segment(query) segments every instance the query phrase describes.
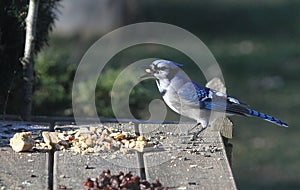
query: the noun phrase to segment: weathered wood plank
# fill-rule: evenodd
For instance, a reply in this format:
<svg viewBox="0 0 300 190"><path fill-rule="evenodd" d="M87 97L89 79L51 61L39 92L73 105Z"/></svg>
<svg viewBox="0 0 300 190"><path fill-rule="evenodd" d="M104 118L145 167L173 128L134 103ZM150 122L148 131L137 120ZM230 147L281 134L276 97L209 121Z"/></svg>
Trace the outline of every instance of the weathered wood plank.
<svg viewBox="0 0 300 190"><path fill-rule="evenodd" d="M191 142L188 137L177 132L185 130L181 128L190 128L191 126L170 124L159 125L141 124L140 129L145 136L158 136L162 144L161 148L165 151L153 151L144 153L144 157L146 174L147 179L152 180L159 178L164 185L169 187L187 189L236 189L236 186L233 177L226 155L224 146L219 132L208 129L201 133L200 141Z"/></svg>
<svg viewBox="0 0 300 190"><path fill-rule="evenodd" d="M0 122L0 160L0 189L28 189L33 190L48 189L48 182L49 178L48 171L48 153L44 152L27 152L17 153L13 151L9 145L9 139L17 132L24 131L32 131L35 137L39 131L48 130L50 127L45 124L25 122L14 122L6 121L4 122Z"/></svg>
<svg viewBox="0 0 300 190"><path fill-rule="evenodd" d="M67 188L74 189L83 189L83 182L88 178L94 178L98 176L103 170L110 169L112 174L118 174L120 170L125 172L132 171L135 175L140 175L138 166L138 162L136 161L136 168L132 168L133 164L127 162L137 160L137 155L127 155L127 158L115 156L114 154L93 155L93 154L84 155L78 154L76 155L72 152L67 151L65 152L59 151L54 153L54 178L53 185L54 189L58 189L60 185L66 186ZM85 165L86 165L90 168L85 170Z"/></svg>
<svg viewBox="0 0 300 190"><path fill-rule="evenodd" d="M0 153L1 154L0 159L0 189L26 189L30 190L34 189L37 190L44 189L48 189L48 153L32 153L28 152L24 153L16 153L9 147L2 147Z"/></svg>
<svg viewBox="0 0 300 190"><path fill-rule="evenodd" d="M127 154L123 154L114 152L96 153L90 153L85 155L77 154L73 152L69 151L56 151L54 155L54 189L58 189L58 187L62 185L72 189L83 189L83 183L88 177L93 178L97 177L102 171L107 169L111 170L111 174L117 174L121 171L125 172L132 171L134 175L141 175L140 172L141 163L138 155L136 151ZM86 129L87 127L91 129L95 127L112 127L123 130L128 131L134 131L135 126L131 124L127 124L105 123L104 125L100 124L95 124L77 125L79 126L72 125L56 126L55 129L61 131L65 129L84 128ZM86 165L87 165L89 169L85 169Z"/></svg>

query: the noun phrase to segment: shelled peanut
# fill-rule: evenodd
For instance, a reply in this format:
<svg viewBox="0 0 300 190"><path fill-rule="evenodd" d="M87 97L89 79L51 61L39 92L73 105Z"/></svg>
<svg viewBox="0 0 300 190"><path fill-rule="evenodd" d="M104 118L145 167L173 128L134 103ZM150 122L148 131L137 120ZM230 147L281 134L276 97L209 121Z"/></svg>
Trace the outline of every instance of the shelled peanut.
<svg viewBox="0 0 300 190"><path fill-rule="evenodd" d="M148 141L144 136L139 136L134 133L127 132L110 128L81 128L76 130L57 132L42 132L43 141L31 141L32 145L31 147L25 147L28 149L32 148L35 144L35 148L45 150L49 150L53 149L58 150L69 150L73 151L77 153L85 154L90 153L97 153L111 151L120 151L126 153L132 149L143 152L145 147L152 147L153 143Z"/></svg>

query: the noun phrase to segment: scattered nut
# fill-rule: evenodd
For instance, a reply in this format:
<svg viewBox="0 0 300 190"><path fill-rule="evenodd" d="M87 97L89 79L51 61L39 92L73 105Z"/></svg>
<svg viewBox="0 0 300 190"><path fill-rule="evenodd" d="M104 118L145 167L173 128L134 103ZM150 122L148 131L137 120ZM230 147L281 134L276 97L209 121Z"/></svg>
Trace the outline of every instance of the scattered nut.
<svg viewBox="0 0 300 190"><path fill-rule="evenodd" d="M10 140L10 145L14 151L19 152L28 150L32 148L35 144L34 140L32 138L32 133L30 132L22 132L20 133L16 133Z"/></svg>
<svg viewBox="0 0 300 190"><path fill-rule="evenodd" d="M138 136L137 139L137 141L146 141L146 138L143 136Z"/></svg>
<svg viewBox="0 0 300 190"><path fill-rule="evenodd" d="M23 151L31 148L34 146L35 149L42 150L49 150L53 149L58 150L70 150L76 153L86 154L91 153L99 153L107 151L118 151L121 153L125 154L129 152L128 148L143 152L146 147L153 147L158 143L151 142L151 137L148 141L145 136L138 136L133 132L127 132L112 128L108 128L86 127L87 128L82 128L71 131L55 132L51 132L43 131L42 134L43 140L37 140L35 141L31 140L32 145L19 149ZM22 143L17 142L15 145L22 146ZM29 136L30 132L25 135Z"/></svg>
<svg viewBox="0 0 300 190"><path fill-rule="evenodd" d="M94 179L90 178L87 178L87 180L83 182L83 184L85 188L90 190L95 189L93 190L100 189L118 189L127 190L132 189L139 190L143 189L156 190L168 190L168 188L162 186L162 185L158 179L153 183L151 183L145 180L142 180L141 177L137 176L133 176L131 172L125 173L121 171L116 175L112 175L110 171L111 170L104 170L99 176Z"/></svg>
<svg viewBox="0 0 300 190"><path fill-rule="evenodd" d="M58 190L66 190L68 188L64 185L59 185L58 188Z"/></svg>
<svg viewBox="0 0 300 190"><path fill-rule="evenodd" d="M120 140L125 139L125 134L119 133L111 133L109 136L116 140Z"/></svg>
<svg viewBox="0 0 300 190"><path fill-rule="evenodd" d="M129 148L134 148L136 145L136 141L131 141L129 144Z"/></svg>
<svg viewBox="0 0 300 190"><path fill-rule="evenodd" d="M66 176L62 174L63 175L58 176L61 178L66 178Z"/></svg>

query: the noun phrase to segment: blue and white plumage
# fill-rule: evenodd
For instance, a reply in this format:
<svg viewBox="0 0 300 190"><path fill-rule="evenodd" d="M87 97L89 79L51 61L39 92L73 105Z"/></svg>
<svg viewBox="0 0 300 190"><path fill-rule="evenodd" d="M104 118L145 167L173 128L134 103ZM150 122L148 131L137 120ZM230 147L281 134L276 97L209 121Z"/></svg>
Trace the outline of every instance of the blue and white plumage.
<svg viewBox="0 0 300 190"><path fill-rule="evenodd" d="M209 88L195 82L192 82L189 78L181 69L182 65L168 60L156 60L145 69L146 75L144 76L150 76L156 78L156 83L160 93L161 93L166 104L174 111L182 115L196 120L197 124L201 124L202 128L200 132L208 126L211 111L224 112L229 115L254 116L284 127L288 127L287 124L278 119L260 112L250 109L247 104L243 103L236 99L225 94Z"/></svg>

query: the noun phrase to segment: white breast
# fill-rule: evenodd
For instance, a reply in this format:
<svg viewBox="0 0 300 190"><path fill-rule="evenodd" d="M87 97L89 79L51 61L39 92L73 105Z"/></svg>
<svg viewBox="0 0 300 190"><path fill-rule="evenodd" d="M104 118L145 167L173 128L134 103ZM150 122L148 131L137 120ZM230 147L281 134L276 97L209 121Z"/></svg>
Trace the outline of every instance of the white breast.
<svg viewBox="0 0 300 190"><path fill-rule="evenodd" d="M180 110L181 110L180 107L177 106L180 105L180 103L176 97L173 96L176 96L176 92L171 92L174 91L168 88L167 89L166 93L163 97L163 99L170 109L171 109L177 113L181 114L179 113L181 113Z"/></svg>

